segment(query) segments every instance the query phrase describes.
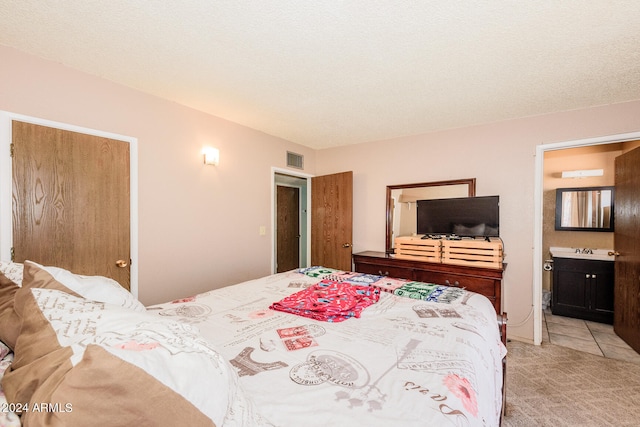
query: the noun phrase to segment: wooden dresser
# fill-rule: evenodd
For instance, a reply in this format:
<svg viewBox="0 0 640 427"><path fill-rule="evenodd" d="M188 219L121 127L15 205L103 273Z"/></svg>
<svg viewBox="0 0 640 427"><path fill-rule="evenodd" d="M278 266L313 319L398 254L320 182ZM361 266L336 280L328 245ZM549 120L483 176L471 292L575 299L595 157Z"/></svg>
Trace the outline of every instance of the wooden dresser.
<svg viewBox="0 0 640 427"><path fill-rule="evenodd" d="M383 252L367 251L352 255L356 272L394 277L443 285L461 287L467 290L481 294L487 297L493 304L497 314L502 314L501 300L502 280L505 265L502 269L494 268L477 267L402 259L398 259Z"/></svg>

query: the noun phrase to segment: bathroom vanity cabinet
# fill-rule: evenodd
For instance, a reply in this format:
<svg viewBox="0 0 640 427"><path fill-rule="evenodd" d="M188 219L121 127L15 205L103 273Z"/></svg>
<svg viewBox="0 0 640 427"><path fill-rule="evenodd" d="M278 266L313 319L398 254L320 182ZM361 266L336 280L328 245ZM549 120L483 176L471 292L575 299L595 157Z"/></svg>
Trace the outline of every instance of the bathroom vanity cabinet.
<svg viewBox="0 0 640 427"><path fill-rule="evenodd" d="M552 314L611 324L613 323L614 295L614 262L597 260L553 257L552 303Z"/></svg>

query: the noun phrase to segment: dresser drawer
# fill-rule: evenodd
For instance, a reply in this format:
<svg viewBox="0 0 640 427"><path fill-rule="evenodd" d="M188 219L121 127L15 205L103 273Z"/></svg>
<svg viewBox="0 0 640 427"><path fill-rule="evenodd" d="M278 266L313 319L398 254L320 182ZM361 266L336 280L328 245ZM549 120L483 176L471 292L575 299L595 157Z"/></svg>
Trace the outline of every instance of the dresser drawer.
<svg viewBox="0 0 640 427"><path fill-rule="evenodd" d="M379 275L392 277L396 278L413 279L412 274L413 270L400 267L362 263L355 263L355 271L361 273Z"/></svg>
<svg viewBox="0 0 640 427"><path fill-rule="evenodd" d="M416 270L414 272L415 281L428 282L442 285L460 287L473 292L479 293L486 296L495 296L495 289L496 283L494 279L469 276L461 276L453 274Z"/></svg>

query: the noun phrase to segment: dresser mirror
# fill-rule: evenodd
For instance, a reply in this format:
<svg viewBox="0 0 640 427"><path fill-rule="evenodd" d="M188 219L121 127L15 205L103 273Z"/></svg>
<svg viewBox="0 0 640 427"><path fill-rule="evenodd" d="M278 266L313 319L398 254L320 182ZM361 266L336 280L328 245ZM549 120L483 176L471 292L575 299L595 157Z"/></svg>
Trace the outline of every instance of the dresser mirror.
<svg viewBox="0 0 640 427"><path fill-rule="evenodd" d="M386 253L394 253L394 242L396 237L416 234L417 222L417 200L450 198L459 197L474 197L476 190L476 178L464 179L430 182L387 186L386 193Z"/></svg>
<svg viewBox="0 0 640 427"><path fill-rule="evenodd" d="M593 231L614 232L614 217L613 213L614 205L614 186L604 186L602 187L562 188L556 189L556 205L555 230L574 231Z"/></svg>

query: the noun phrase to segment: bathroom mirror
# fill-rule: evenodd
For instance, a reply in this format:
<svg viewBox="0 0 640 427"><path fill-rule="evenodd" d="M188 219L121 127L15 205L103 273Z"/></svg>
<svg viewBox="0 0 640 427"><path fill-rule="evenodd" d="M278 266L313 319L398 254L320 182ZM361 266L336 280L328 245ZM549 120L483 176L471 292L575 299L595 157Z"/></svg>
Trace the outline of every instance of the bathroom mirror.
<svg viewBox="0 0 640 427"><path fill-rule="evenodd" d="M463 179L386 186L386 253L394 253L394 243L395 237L415 234L417 225L416 200L448 198L459 197L474 197L476 189L476 178Z"/></svg>
<svg viewBox="0 0 640 427"><path fill-rule="evenodd" d="M602 187L564 188L556 188L556 202L555 225L555 230L574 231L593 231L614 232L614 186L604 186Z"/></svg>

